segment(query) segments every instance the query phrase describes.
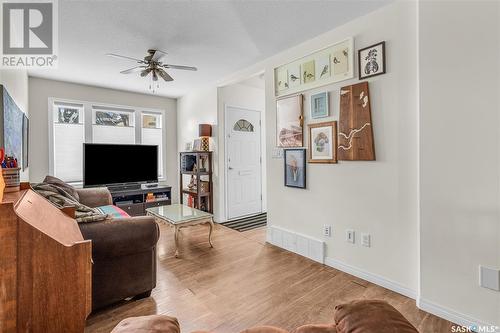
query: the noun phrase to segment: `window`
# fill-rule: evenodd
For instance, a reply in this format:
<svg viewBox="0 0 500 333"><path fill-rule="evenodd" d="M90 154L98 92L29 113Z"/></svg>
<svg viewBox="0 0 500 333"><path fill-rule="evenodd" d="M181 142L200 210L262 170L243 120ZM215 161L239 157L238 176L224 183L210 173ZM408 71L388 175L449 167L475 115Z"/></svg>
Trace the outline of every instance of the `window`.
<svg viewBox="0 0 500 333"><path fill-rule="evenodd" d="M136 144L135 131L134 110L121 110L98 107L94 106L92 112L93 117L92 134L92 143L131 144Z"/></svg>
<svg viewBox="0 0 500 333"><path fill-rule="evenodd" d="M254 128L252 124L246 120L244 119L239 119L235 124L233 128L234 131L249 132L253 132L254 130Z"/></svg>
<svg viewBox="0 0 500 333"><path fill-rule="evenodd" d="M141 140L142 144L151 145L157 145L159 153L158 158L158 169L160 174L159 177L162 177L163 163L162 153L163 151L163 143L162 118L161 114L157 113L142 112L142 121Z"/></svg>
<svg viewBox="0 0 500 333"><path fill-rule="evenodd" d="M82 177L83 159L83 145L85 138L83 110L83 105L74 104L54 103L53 110L53 117L54 121L53 128L53 171L55 176L70 182L77 181L81 181Z"/></svg>
<svg viewBox="0 0 500 333"><path fill-rule="evenodd" d="M83 143L134 144L158 145L158 161L159 179L164 179L165 173L163 159L165 148L163 141L165 137L165 127L163 123L163 114L161 110L146 110L129 107L118 107L85 102L59 101L51 99L49 114L52 125L49 132L51 142L49 155L50 173L66 182L81 182L83 178Z"/></svg>

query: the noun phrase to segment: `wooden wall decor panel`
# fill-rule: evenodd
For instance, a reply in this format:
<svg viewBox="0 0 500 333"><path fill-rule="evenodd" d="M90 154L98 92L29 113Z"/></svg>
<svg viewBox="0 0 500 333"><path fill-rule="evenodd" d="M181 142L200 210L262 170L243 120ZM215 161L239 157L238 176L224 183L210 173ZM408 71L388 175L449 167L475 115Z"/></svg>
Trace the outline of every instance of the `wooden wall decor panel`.
<svg viewBox="0 0 500 333"><path fill-rule="evenodd" d="M352 85L341 88L340 93L340 109L338 131L338 160L375 160L375 154L370 102L368 82L362 82L357 84Z"/></svg>
<svg viewBox="0 0 500 333"><path fill-rule="evenodd" d="M32 190L19 191L16 195L6 197L0 207L0 274L0 332L83 332L86 318L91 310L91 242L83 239L75 220L66 215Z"/></svg>

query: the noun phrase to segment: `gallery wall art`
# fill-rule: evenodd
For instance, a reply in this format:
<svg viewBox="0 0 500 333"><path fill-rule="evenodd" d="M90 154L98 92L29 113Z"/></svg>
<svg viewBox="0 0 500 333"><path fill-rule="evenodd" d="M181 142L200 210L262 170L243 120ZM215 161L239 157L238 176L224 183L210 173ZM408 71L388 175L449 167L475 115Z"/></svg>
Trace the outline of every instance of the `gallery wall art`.
<svg viewBox="0 0 500 333"><path fill-rule="evenodd" d="M331 121L329 122L317 123L308 125L309 129L309 163L337 163L337 121Z"/></svg>
<svg viewBox="0 0 500 333"><path fill-rule="evenodd" d="M297 95L277 100L276 127L276 145L279 147L303 147L303 95Z"/></svg>
<svg viewBox="0 0 500 333"><path fill-rule="evenodd" d="M306 188L306 154L304 148L294 148L290 149L284 149L284 185L288 187Z"/></svg>
<svg viewBox="0 0 500 333"><path fill-rule="evenodd" d="M368 82L363 82L340 88L340 107L338 129L338 160L375 160L375 154L373 133Z"/></svg>
<svg viewBox="0 0 500 333"><path fill-rule="evenodd" d="M358 50L358 71L360 80L379 75L386 73L385 46L385 41L378 43L362 49Z"/></svg>
<svg viewBox="0 0 500 333"><path fill-rule="evenodd" d="M282 96L291 94L352 78L354 77L354 39L351 37L328 47L303 57L294 61L280 66L274 69L275 91L275 96Z"/></svg>
<svg viewBox="0 0 500 333"><path fill-rule="evenodd" d="M9 156L13 156L18 159L18 164L20 165L27 166L23 160L24 153L23 145L26 144L25 148L27 152L27 141L23 141L24 136L23 136L25 120L24 119L24 114L9 94L3 85L0 85L0 90L2 100L0 104L0 147L5 148L5 154ZM27 133L27 127L26 129L26 135Z"/></svg>
<svg viewBox="0 0 500 333"><path fill-rule="evenodd" d="M328 92L323 92L319 93L312 95L311 94L310 103L310 114L312 119L327 117L329 116Z"/></svg>

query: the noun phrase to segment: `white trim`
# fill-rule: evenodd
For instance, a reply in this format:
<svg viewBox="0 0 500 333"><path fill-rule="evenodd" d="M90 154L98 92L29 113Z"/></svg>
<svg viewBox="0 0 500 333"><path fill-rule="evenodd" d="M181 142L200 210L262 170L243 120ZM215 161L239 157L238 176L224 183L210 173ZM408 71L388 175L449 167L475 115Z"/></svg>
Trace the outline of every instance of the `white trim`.
<svg viewBox="0 0 500 333"><path fill-rule="evenodd" d="M367 271L332 258L327 256L325 259L325 264L329 266L362 279L383 287L408 297L416 300L416 291L391 280L376 274L371 273Z"/></svg>
<svg viewBox="0 0 500 333"><path fill-rule="evenodd" d="M479 326L496 327L496 330L487 332L500 332L500 327L495 325L486 323L479 320L471 317L462 313L460 313L448 308L437 304L419 297L417 300L417 306L422 310L430 313L456 324L467 327L475 327Z"/></svg>
<svg viewBox="0 0 500 333"><path fill-rule="evenodd" d="M239 109L247 111L256 112L259 114L259 124L257 124L259 127L259 147L261 163L259 170L260 174L260 183L261 207L260 212L249 214L246 216L263 213L263 187L262 156L263 147L262 132L262 128L261 124L263 111L248 108L224 103L224 124L223 129L224 151L224 161L223 165L224 175L224 197L223 201L224 205L224 211L223 222L229 221L228 192L228 164L227 157L228 159L227 138L228 133L227 130L231 127L228 124L228 108L232 108ZM236 217L232 219L240 218L241 217Z"/></svg>

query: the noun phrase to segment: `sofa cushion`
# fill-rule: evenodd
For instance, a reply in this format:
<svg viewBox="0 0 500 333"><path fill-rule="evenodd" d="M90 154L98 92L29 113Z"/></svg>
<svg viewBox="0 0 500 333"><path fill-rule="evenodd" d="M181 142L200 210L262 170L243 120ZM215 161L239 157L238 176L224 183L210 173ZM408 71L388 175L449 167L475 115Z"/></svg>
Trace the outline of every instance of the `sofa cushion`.
<svg viewBox="0 0 500 333"><path fill-rule="evenodd" d="M375 300L359 300L348 303L335 306L334 320L336 324L337 333L378 333L382 332L387 333L418 333L414 326L399 312L385 301Z"/></svg>
<svg viewBox="0 0 500 333"><path fill-rule="evenodd" d="M110 333L136 333L140 332L143 333L180 333L180 327L178 322L176 318L163 315L149 315L151 316L133 317L127 318L121 321Z"/></svg>
<svg viewBox="0 0 500 333"><path fill-rule="evenodd" d="M301 326L294 331L294 333L337 333L336 326L333 324L307 324L309 325L305 325Z"/></svg>
<svg viewBox="0 0 500 333"><path fill-rule="evenodd" d="M114 205L107 205L103 206L96 207L96 209L102 214L104 214L109 216L112 218L123 218L130 217L130 215L122 209Z"/></svg>
<svg viewBox="0 0 500 333"><path fill-rule="evenodd" d="M146 216L138 216L128 218L112 219L104 221L92 223L80 223L79 227L84 239L88 239L92 240L92 247L93 259L102 258L111 258L150 251L156 244L159 238L159 227L152 217Z"/></svg>
<svg viewBox="0 0 500 333"><path fill-rule="evenodd" d="M289 333L289 332L283 329L271 326L257 326L259 327L255 327L247 329L243 331L240 332L242 333Z"/></svg>
<svg viewBox="0 0 500 333"><path fill-rule="evenodd" d="M79 201L80 200L78 192L76 188L57 178L53 176L47 175L43 181L43 183L51 184L52 185L56 186L61 189L67 193L77 201Z"/></svg>

